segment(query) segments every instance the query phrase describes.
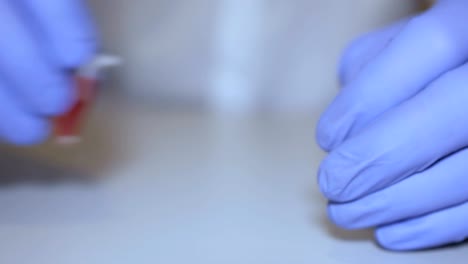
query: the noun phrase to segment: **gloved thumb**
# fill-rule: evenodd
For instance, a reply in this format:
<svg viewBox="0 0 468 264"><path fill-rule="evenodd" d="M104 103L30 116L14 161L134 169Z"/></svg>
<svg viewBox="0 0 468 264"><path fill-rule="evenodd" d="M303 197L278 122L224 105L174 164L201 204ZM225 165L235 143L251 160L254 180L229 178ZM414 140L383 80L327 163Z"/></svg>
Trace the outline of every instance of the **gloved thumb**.
<svg viewBox="0 0 468 264"><path fill-rule="evenodd" d="M61 67L66 68L75 68L89 61L95 55L98 41L95 27L92 20L85 3L83 0L50 0L46 1L40 0L19 0L18 3L26 14L26 19L30 19L29 24L34 26L36 31L40 32L41 36L45 37L45 50L50 53L51 59Z"/></svg>

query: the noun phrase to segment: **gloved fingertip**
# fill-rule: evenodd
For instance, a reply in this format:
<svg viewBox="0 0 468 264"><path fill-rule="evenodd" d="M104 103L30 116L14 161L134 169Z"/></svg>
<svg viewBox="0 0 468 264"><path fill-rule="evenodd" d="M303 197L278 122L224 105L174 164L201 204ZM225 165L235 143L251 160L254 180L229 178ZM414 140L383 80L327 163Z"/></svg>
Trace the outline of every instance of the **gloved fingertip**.
<svg viewBox="0 0 468 264"><path fill-rule="evenodd" d="M26 146L35 145L44 142L49 136L51 131L51 127L49 123L45 120L36 117L30 116L25 116L18 119L15 123L10 126L8 130L4 131L3 136L6 141L12 144L20 146Z"/></svg>
<svg viewBox="0 0 468 264"><path fill-rule="evenodd" d="M420 240L417 238L421 238L417 226L401 224L397 224L379 228L375 232L376 241L381 247L387 250L394 251L413 251L423 249L425 246L420 244Z"/></svg>
<svg viewBox="0 0 468 264"><path fill-rule="evenodd" d="M380 247L387 250L394 251L401 251L405 250L405 249L400 242L401 239L394 234L394 233L389 231L388 228L383 227L385 228L380 228L375 231L375 235L376 241Z"/></svg>
<svg viewBox="0 0 468 264"><path fill-rule="evenodd" d="M340 123L335 121L331 121L329 117L328 118L328 113L325 113L319 121L316 131L316 141L320 148L325 151L329 152L336 148L344 139L346 133L344 129L340 128Z"/></svg>
<svg viewBox="0 0 468 264"><path fill-rule="evenodd" d="M335 202L346 202L346 200L343 196L343 185L338 175L341 173L337 172L337 168L330 168L326 159L319 170L319 174L318 179L319 187L323 195L329 200ZM338 170L339 172L339 167Z"/></svg>
<svg viewBox="0 0 468 264"><path fill-rule="evenodd" d="M332 202L339 203L344 203L353 201L359 198L363 194L367 187L361 174L361 168L368 166L370 162L363 158L355 154L349 153L341 147L330 153L320 166L318 174L318 179L320 190L326 198Z"/></svg>
<svg viewBox="0 0 468 264"><path fill-rule="evenodd" d="M333 148L333 140L330 136L330 133L326 132L327 128L325 126L322 121L320 121L317 127L316 134L316 141L319 147L323 150L327 152L330 152Z"/></svg>
<svg viewBox="0 0 468 264"><path fill-rule="evenodd" d="M356 73L363 62L363 57L368 45L362 45L365 44L362 37L353 41L346 47L341 55L340 59L338 63L338 75L340 84L345 85L349 82Z"/></svg>
<svg viewBox="0 0 468 264"><path fill-rule="evenodd" d="M328 214L331 221L336 225L341 228L348 230L355 230L368 228L373 227L370 223L369 218L372 218L372 214L364 211L357 207L352 203L347 203L343 204L330 204L328 207Z"/></svg>
<svg viewBox="0 0 468 264"><path fill-rule="evenodd" d="M97 40L93 37L87 37L89 38L77 39L73 41L68 40L66 47L60 47L55 51L59 58L61 67L72 69L76 69L92 60L98 51L98 44Z"/></svg>
<svg viewBox="0 0 468 264"><path fill-rule="evenodd" d="M348 230L352 230L356 228L353 228L352 224L346 216L341 214L341 213L336 206L332 205L329 205L327 208L328 216L331 222L337 226L343 229Z"/></svg>
<svg viewBox="0 0 468 264"><path fill-rule="evenodd" d="M339 94L321 117L317 125L316 134L316 140L320 147L327 151L331 151L340 145L351 135L351 131L355 125L356 119L362 111L359 109L363 108L361 104L349 102L346 94Z"/></svg>
<svg viewBox="0 0 468 264"><path fill-rule="evenodd" d="M74 89L74 84L71 77L62 76L58 75L43 81L43 86L40 93L36 93L30 96L28 100L34 108L33 111L40 115L47 116L51 117L60 115L68 111L77 98L76 89Z"/></svg>
<svg viewBox="0 0 468 264"><path fill-rule="evenodd" d="M318 185L321 192L326 198L328 198L327 196L329 188L328 180L328 175L325 169L323 164L319 169L318 176Z"/></svg>

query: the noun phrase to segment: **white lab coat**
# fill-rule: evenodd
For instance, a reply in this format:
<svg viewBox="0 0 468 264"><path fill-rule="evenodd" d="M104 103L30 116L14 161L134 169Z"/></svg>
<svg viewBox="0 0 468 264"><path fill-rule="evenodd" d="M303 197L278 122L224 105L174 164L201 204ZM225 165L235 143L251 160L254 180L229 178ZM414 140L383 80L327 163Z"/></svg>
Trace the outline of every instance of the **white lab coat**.
<svg viewBox="0 0 468 264"><path fill-rule="evenodd" d="M355 35L390 22L395 19L408 14L414 7L416 1L396 0L230 0L92 0L92 5L103 34L106 48L123 56L126 62L118 75L118 87L137 97L148 99L161 105L208 105L220 111L245 111L262 109L288 111L309 111L313 108L322 107L336 93L336 64L341 50Z"/></svg>

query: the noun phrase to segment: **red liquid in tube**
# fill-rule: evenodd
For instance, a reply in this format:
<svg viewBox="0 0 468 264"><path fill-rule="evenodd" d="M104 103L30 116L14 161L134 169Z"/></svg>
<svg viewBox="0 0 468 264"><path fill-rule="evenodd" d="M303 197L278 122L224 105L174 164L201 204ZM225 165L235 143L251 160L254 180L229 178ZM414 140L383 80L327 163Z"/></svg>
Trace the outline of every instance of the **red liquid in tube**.
<svg viewBox="0 0 468 264"><path fill-rule="evenodd" d="M55 138L57 143L62 144L72 144L80 142L80 127L85 115L95 98L97 90L98 82L97 80L81 76L74 77L77 91L77 100L76 102L69 112L55 119Z"/></svg>
<svg viewBox="0 0 468 264"><path fill-rule="evenodd" d="M75 74L75 86L77 90L77 100L69 112L55 119L55 141L59 144L68 145L80 142L81 137L80 132L80 126L88 109L92 104L96 96L101 71L109 67L119 65L121 61L120 58L114 56L102 54L97 56L90 62L79 69Z"/></svg>

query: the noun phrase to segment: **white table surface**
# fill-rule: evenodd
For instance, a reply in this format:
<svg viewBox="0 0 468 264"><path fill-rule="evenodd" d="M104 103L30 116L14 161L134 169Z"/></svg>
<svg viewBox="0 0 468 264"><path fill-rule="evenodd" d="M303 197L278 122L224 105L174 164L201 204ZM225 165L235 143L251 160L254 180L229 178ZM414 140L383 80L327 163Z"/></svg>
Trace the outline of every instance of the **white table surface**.
<svg viewBox="0 0 468 264"><path fill-rule="evenodd" d="M61 149L51 145L31 150L3 149L0 160L0 263L10 264L31 263L63 264L122 263L236 263L268 264L275 263L330 263L466 263L468 251L465 246L427 252L400 254L383 251L371 241L371 232L346 232L338 230L326 221L325 204L316 187L315 173L323 153L314 145L314 127L316 115L291 119L266 117L223 121L199 113L165 112L126 103L115 98L106 102L101 102L92 119L84 143L78 147Z"/></svg>

